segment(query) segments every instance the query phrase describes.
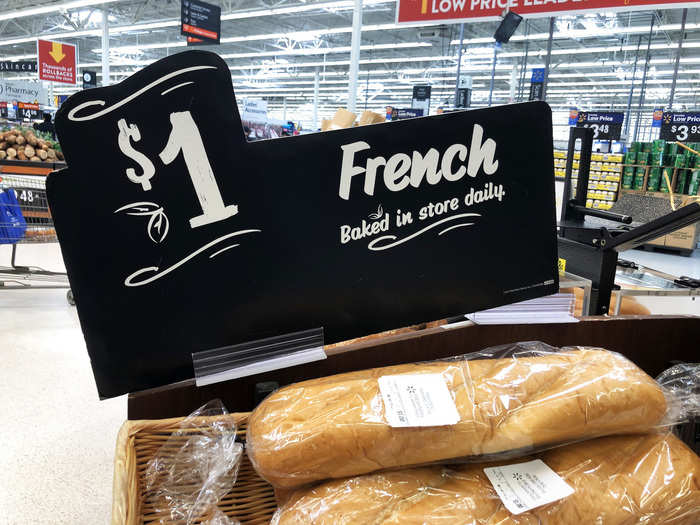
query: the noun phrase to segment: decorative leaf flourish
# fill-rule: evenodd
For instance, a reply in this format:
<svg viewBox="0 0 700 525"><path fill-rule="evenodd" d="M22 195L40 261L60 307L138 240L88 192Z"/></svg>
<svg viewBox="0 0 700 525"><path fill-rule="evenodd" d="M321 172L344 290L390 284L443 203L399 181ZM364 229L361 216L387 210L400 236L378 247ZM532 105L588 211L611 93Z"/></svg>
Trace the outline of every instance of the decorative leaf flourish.
<svg viewBox="0 0 700 525"><path fill-rule="evenodd" d="M379 204L377 211L369 214L369 218L375 220L381 218L384 214L383 209L381 204Z"/></svg>
<svg viewBox="0 0 700 525"><path fill-rule="evenodd" d="M148 235L151 240L156 243L161 243L165 238L169 230L169 221L165 213L161 207L152 214L148 224Z"/></svg>
<svg viewBox="0 0 700 525"><path fill-rule="evenodd" d="M147 233L149 238L156 244L163 242L168 234L169 228L169 221L167 216L164 211L163 207L151 202L138 202L124 205L113 213L124 212L128 215L137 216L146 216L150 217L147 226Z"/></svg>

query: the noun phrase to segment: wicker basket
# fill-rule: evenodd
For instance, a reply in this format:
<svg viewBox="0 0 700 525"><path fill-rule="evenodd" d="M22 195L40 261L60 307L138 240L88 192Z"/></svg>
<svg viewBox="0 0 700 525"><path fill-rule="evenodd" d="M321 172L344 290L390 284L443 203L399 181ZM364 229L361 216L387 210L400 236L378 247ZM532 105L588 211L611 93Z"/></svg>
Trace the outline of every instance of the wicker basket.
<svg viewBox="0 0 700 525"><path fill-rule="evenodd" d="M155 514L151 506L143 498L141 477L148 462L159 448L177 428L184 418L171 418L173 419L129 421L125 422L118 435L115 459L113 494L112 525L137 525L161 523L162 516ZM257 475L245 454L234 488L219 502L219 508L228 516L239 521L243 524L268 524L277 506L272 487ZM225 417L233 417L236 421L239 436L244 439L246 433L248 413L237 413Z"/></svg>

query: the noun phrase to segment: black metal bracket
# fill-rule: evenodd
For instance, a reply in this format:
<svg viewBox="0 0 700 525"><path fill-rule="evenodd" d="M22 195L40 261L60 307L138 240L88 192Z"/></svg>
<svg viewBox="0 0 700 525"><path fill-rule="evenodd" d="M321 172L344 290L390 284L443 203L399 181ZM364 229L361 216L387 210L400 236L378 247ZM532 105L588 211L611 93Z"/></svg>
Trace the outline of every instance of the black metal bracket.
<svg viewBox="0 0 700 525"><path fill-rule="evenodd" d="M632 223L632 217L603 210L590 209L585 207L589 178L593 139L593 130L586 128L572 128L570 133L564 193L566 202L562 210L558 239L559 257L565 259L567 270L592 281L590 312L595 315L602 315L608 312L611 295L613 289L619 252L634 248L650 240L700 221L700 203L693 203L685 206L680 209L637 227L622 226L618 223L628 224ZM576 142L581 141L578 178L575 197L571 198L573 162ZM615 223L608 226L592 226L586 224L586 215L609 220Z"/></svg>

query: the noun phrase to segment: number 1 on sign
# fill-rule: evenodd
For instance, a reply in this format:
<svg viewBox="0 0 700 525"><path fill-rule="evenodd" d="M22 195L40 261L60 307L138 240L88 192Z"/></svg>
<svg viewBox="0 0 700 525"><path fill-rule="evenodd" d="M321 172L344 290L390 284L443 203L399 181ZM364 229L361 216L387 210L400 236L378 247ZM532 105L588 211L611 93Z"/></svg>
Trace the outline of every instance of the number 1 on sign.
<svg viewBox="0 0 700 525"><path fill-rule="evenodd" d="M165 165L172 163L181 151L203 213L190 219L190 227L194 228L229 218L238 212L237 205L224 205L218 185L208 159L199 130L189 111L171 113L170 118L172 129L167 144L159 156Z"/></svg>

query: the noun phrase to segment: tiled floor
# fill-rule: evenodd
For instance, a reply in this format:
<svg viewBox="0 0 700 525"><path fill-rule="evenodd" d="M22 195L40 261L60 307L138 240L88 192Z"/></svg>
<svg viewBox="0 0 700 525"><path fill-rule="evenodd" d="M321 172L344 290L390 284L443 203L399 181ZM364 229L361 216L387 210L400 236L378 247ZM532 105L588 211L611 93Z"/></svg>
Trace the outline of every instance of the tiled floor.
<svg viewBox="0 0 700 525"><path fill-rule="evenodd" d="M58 524L95 525L110 523L111 491L115 439L120 426L126 418L126 397L99 402L75 308L66 303L66 290L32 290L10 291L0 289L0 361L2 368L0 387L0 473L0 525ZM45 265L49 269L60 270L62 266L57 245L20 246L18 264ZM7 246L0 248L0 266L8 263Z"/></svg>
<svg viewBox="0 0 700 525"><path fill-rule="evenodd" d="M0 450L0 525L51 524L91 525L108 523L110 514L112 471L115 438L119 427L126 417L126 401L124 397L103 401L98 400L84 343L74 308L68 305L64 290L34 290L14 291L0 290L0 352L3 378L0 382L0 435L3 441ZM671 273L700 277L700 253L692 258L632 251L622 257ZM43 266L48 269L59 270L63 267L57 245L22 245L17 263ZM663 301L654 311L660 313L692 313L700 315L700 301L688 300L684 303ZM0 267L9 261L9 248L0 245Z"/></svg>

